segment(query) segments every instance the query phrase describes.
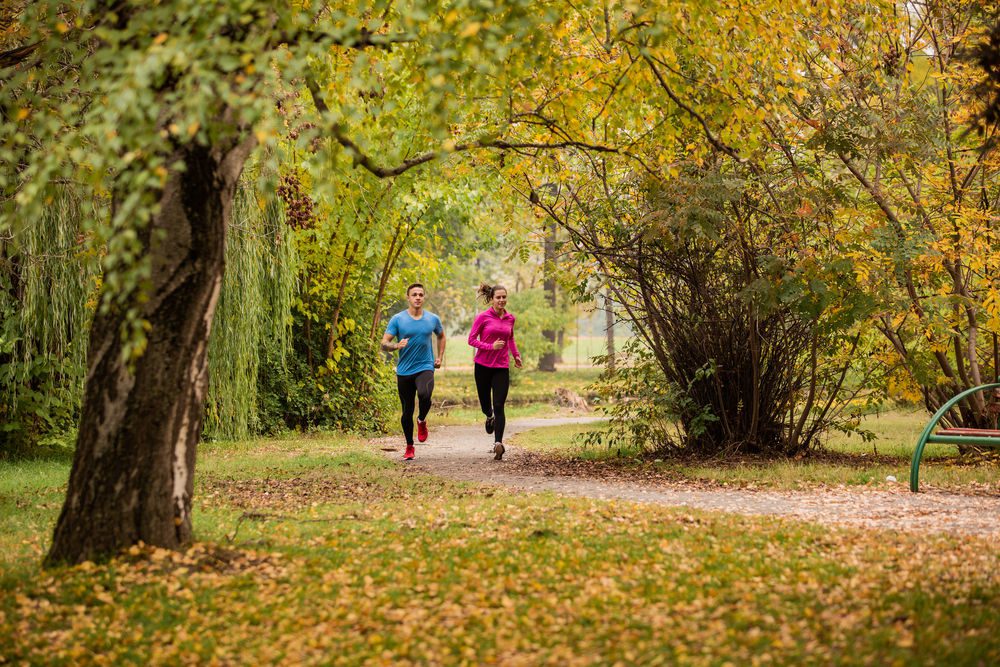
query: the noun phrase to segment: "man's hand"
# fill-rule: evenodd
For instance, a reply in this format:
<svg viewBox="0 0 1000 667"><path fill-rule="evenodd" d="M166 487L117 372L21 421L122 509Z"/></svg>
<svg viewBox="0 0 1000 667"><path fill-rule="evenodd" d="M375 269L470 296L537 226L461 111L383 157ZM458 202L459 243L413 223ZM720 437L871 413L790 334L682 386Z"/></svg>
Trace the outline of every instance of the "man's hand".
<svg viewBox="0 0 1000 667"><path fill-rule="evenodd" d="M499 350L505 347L506 343L502 340L497 340L492 344L493 350Z"/></svg>
<svg viewBox="0 0 1000 667"><path fill-rule="evenodd" d="M397 346L397 350L402 349L406 347L408 343L409 338L403 338L398 342Z"/></svg>
<svg viewBox="0 0 1000 667"><path fill-rule="evenodd" d="M442 358L438 357L440 358L435 359L434 366L435 369L440 369L442 365Z"/></svg>

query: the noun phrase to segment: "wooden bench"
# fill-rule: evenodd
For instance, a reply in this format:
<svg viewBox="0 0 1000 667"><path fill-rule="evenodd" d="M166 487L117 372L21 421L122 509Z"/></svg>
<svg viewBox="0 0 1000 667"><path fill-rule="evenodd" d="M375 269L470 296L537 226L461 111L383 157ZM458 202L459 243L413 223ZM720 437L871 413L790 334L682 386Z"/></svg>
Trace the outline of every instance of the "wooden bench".
<svg viewBox="0 0 1000 667"><path fill-rule="evenodd" d="M910 490L918 493L918 486L919 464L926 444L931 443L950 444L962 446L972 446L996 448L1000 448L1000 429L946 428L933 432L941 418L953 407L967 397L978 392L1000 389L1000 383L992 383L971 388L958 394L939 409L933 416L918 440L911 464L910 475Z"/></svg>

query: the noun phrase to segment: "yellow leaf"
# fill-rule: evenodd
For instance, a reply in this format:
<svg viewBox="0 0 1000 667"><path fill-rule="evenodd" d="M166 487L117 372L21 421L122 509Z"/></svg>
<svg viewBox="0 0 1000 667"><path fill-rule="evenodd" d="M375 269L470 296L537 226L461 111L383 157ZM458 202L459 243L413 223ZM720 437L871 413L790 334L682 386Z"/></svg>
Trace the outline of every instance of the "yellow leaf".
<svg viewBox="0 0 1000 667"><path fill-rule="evenodd" d="M460 34L461 38L472 37L478 33L482 26L480 22L472 22L465 27Z"/></svg>
<svg viewBox="0 0 1000 667"><path fill-rule="evenodd" d="M167 33L160 33L153 39L153 44L158 45L162 45L166 41L168 37Z"/></svg>

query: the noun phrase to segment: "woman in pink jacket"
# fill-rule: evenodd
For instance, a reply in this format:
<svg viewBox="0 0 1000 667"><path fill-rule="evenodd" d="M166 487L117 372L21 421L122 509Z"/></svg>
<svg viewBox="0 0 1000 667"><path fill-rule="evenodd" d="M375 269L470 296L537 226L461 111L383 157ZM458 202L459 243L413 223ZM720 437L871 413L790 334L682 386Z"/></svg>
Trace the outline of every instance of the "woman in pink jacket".
<svg viewBox="0 0 1000 667"><path fill-rule="evenodd" d="M486 417L485 428L487 433L495 433L492 451L495 460L501 460L504 453L503 436L505 425L504 406L509 388L509 359L512 355L516 367L520 368L523 364L514 339L515 316L507 311L507 290L502 286L481 284L477 293L490 307L475 318L468 339L469 344L476 348L474 372L478 395L483 413Z"/></svg>

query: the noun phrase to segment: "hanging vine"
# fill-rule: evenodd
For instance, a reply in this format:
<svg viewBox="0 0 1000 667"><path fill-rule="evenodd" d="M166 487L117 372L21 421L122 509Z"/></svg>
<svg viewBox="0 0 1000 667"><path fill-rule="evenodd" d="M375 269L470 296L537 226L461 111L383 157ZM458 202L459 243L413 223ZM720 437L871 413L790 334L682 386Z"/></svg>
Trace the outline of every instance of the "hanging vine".
<svg viewBox="0 0 1000 667"><path fill-rule="evenodd" d="M100 281L99 253L85 231L85 219L98 216L100 203L84 204L70 188L61 185L50 193L50 203L32 224L6 230L0 240L0 418L0 456L48 438L68 440L76 421L86 368L87 333Z"/></svg>
<svg viewBox="0 0 1000 667"><path fill-rule="evenodd" d="M296 255L281 200L259 196L254 186L255 177L251 174L244 177L236 194L226 250L226 270L209 347L210 384L207 406L206 434L214 437L245 438L260 432L259 375L267 369L281 370L291 347L290 314L296 286Z"/></svg>

